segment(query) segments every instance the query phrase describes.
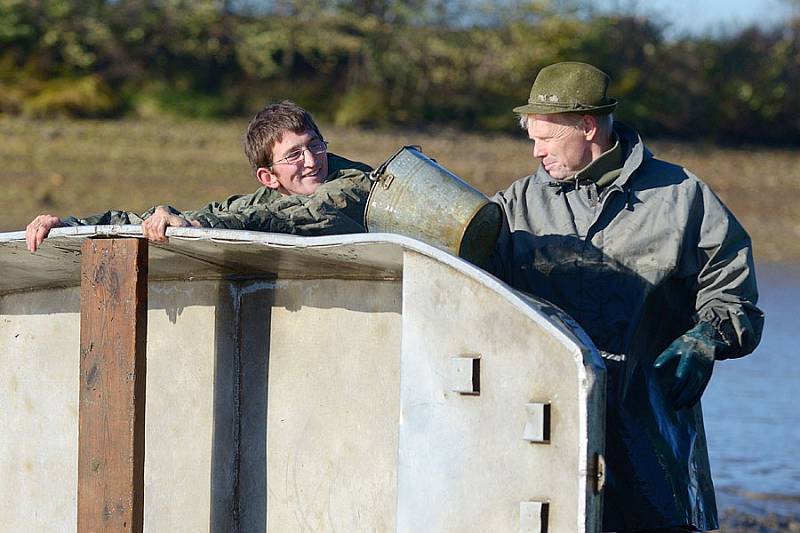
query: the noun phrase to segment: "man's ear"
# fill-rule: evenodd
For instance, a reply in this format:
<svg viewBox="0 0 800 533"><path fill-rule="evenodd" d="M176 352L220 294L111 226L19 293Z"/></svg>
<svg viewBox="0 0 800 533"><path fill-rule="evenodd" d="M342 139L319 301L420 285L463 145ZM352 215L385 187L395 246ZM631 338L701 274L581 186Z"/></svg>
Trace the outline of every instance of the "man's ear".
<svg viewBox="0 0 800 533"><path fill-rule="evenodd" d="M280 183L276 175L269 170L268 168L264 167L259 167L256 172L256 177L259 182L263 185L269 188L273 189L277 189L280 187Z"/></svg>
<svg viewBox="0 0 800 533"><path fill-rule="evenodd" d="M598 122L596 117L592 115L584 115L582 118L582 124L585 137L588 141L592 141L597 138L598 130Z"/></svg>

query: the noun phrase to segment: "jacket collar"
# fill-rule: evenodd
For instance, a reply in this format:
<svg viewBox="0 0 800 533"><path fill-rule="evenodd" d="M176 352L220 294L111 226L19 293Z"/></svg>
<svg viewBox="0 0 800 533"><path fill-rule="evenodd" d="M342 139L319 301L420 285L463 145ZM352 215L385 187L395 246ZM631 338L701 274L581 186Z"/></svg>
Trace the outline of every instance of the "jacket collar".
<svg viewBox="0 0 800 533"><path fill-rule="evenodd" d="M598 188L614 181L621 171L621 168L624 162L622 148L618 138L614 135L612 148L603 153L583 169L578 172L571 178L566 178L576 181L577 183L586 182L593 182L597 184ZM608 175L613 175L613 179L608 180Z"/></svg>
<svg viewBox="0 0 800 533"><path fill-rule="evenodd" d="M613 130L622 144L624 156L623 155L624 162L621 174L610 186L614 186L622 188L626 185L633 175L644 163L653 158L653 155L645 145L640 135L632 128L616 120L613 125Z"/></svg>

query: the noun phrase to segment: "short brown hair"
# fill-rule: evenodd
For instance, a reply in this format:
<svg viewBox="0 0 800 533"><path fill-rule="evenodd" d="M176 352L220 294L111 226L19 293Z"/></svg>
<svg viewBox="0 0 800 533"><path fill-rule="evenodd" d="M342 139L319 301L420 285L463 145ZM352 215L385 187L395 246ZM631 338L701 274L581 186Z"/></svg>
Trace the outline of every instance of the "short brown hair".
<svg viewBox="0 0 800 533"><path fill-rule="evenodd" d="M267 106L255 115L249 124L244 139L244 151L254 172L260 167L270 167L272 163L272 150L275 144L281 141L284 132L291 131L298 134L310 131L316 134L320 140L325 140L310 113L291 101L285 100Z"/></svg>

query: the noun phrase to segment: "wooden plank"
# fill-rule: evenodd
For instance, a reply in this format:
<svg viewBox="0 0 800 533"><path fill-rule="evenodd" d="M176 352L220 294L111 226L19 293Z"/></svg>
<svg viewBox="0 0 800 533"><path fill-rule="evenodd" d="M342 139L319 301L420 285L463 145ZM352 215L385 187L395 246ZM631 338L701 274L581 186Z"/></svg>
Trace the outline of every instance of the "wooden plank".
<svg viewBox="0 0 800 533"><path fill-rule="evenodd" d="M82 245L81 276L80 377L77 529L79 533L100 532L143 532L144 478L145 385L146 369L145 351L147 298L147 242L139 239L87 239Z"/></svg>

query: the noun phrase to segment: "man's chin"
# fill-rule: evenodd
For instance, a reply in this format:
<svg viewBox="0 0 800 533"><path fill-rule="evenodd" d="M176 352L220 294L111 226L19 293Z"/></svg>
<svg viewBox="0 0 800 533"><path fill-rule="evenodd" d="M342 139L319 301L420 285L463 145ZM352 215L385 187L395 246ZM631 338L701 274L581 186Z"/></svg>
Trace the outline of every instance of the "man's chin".
<svg viewBox="0 0 800 533"><path fill-rule="evenodd" d="M305 191L304 194L311 194L315 192L318 187L324 183L324 177L317 175L313 176L309 176L302 179L302 189Z"/></svg>
<svg viewBox="0 0 800 533"><path fill-rule="evenodd" d="M549 169L545 166L545 170L551 178L558 180L563 180L569 177L575 173L570 174L559 167L556 167Z"/></svg>

